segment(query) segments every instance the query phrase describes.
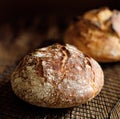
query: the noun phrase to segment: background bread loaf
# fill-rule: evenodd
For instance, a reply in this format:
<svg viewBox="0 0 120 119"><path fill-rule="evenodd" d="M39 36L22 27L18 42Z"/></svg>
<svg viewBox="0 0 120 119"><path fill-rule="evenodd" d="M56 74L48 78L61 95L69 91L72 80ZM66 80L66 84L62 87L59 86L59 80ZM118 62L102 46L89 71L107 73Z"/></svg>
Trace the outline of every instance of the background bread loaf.
<svg viewBox="0 0 120 119"><path fill-rule="evenodd" d="M111 62L120 61L120 12L118 11L113 10L113 11L106 7L98 9L97 9L86 12L82 17L78 19L79 20L71 24L70 25L68 29L67 28L65 35L64 34L64 39L65 43L68 43L74 45L86 54L92 57L98 61L101 62Z"/></svg>

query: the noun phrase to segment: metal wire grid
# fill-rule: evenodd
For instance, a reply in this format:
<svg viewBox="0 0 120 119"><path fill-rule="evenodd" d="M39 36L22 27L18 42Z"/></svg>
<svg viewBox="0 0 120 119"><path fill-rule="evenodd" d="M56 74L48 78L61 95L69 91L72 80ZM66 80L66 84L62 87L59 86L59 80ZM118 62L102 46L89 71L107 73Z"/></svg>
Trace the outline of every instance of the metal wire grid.
<svg viewBox="0 0 120 119"><path fill-rule="evenodd" d="M114 63L110 64L102 64L102 67L104 71L105 77L105 84L101 92L97 97L90 101L85 104L81 105L81 106L68 109L49 109L36 107L28 104L24 102L19 99L13 94L9 80L10 80L10 75L15 66L9 67L4 73L0 75L0 119L120 119L120 72L120 63Z"/></svg>

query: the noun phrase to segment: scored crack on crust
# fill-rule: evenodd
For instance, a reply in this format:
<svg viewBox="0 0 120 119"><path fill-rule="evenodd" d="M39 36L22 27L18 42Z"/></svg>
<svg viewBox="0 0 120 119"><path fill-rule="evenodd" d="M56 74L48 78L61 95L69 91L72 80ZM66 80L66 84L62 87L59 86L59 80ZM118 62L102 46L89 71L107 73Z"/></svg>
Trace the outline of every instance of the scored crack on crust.
<svg viewBox="0 0 120 119"><path fill-rule="evenodd" d="M104 83L104 79L103 72L101 68L97 62L91 58L85 55L80 51L74 47L70 45L63 46L59 44L54 44L54 45L36 50L36 51L24 57L24 58L19 64L16 68L11 77L11 82L12 88L15 94L19 97L25 101L37 106L53 108L65 108L70 107L77 106L88 101L89 100L93 98L100 92L102 88Z"/></svg>
<svg viewBox="0 0 120 119"><path fill-rule="evenodd" d="M120 11L113 10L113 11L106 7L98 9L87 11L89 12L84 13L84 15L75 22L71 24L70 25L66 31L64 37L64 42L67 43L71 44L75 46L80 50L91 57L100 62L111 62L120 61Z"/></svg>

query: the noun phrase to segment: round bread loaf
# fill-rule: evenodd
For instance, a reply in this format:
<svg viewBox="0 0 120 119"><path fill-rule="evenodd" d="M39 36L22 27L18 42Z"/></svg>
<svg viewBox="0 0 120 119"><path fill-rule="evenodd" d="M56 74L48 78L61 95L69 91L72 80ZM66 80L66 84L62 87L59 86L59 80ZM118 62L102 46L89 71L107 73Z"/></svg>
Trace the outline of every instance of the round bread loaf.
<svg viewBox="0 0 120 119"><path fill-rule="evenodd" d="M101 90L103 86L104 82L104 78L102 69L101 68L97 62L91 58L85 55L80 51L73 46L69 45L64 46L59 44L55 44L53 45L39 49L32 53L24 57L24 58L19 64L16 68L11 77L11 82L12 88L14 92L18 97L31 104L38 106L52 108L66 108L70 107L77 106L90 100L96 96Z"/></svg>
<svg viewBox="0 0 120 119"><path fill-rule="evenodd" d="M69 28L67 29L65 33L64 38L65 43L68 43L74 45L86 54L92 57L96 60L100 62L111 62L120 61L120 12L114 10L112 11L106 7L105 8L97 9L86 12L81 18L79 17L78 21L74 22L75 23L70 24Z"/></svg>

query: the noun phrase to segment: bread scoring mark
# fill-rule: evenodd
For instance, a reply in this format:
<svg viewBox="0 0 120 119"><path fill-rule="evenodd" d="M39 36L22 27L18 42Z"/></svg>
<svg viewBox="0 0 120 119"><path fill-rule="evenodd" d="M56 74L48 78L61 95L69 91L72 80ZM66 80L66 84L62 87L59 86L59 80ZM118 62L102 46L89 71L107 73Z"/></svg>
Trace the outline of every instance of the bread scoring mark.
<svg viewBox="0 0 120 119"><path fill-rule="evenodd" d="M84 19L89 21L93 24L95 25L102 30L106 30L110 29L111 23L110 22L112 21L110 21L113 14L113 10L112 12L109 8L105 7L103 8L97 9L86 12L83 17Z"/></svg>
<svg viewBox="0 0 120 119"><path fill-rule="evenodd" d="M54 45L45 49L47 50L43 53L47 55L43 55L42 55L43 56L39 58L41 58L42 64L41 62L43 69L43 74L45 78L46 76L46 80L47 78L49 82L54 84L55 85L59 83L63 78L61 77L64 77L64 70L65 70L64 68L65 64L67 61L69 53L67 50L67 49L60 45ZM43 52L44 51L38 50L36 53L42 54ZM55 80L57 79L58 79L58 82L57 80L55 84ZM35 54L34 56L37 57L35 56L39 56L37 55ZM46 54L50 54L48 55ZM40 57L41 55L39 55Z"/></svg>
<svg viewBox="0 0 120 119"><path fill-rule="evenodd" d="M83 53L75 47L71 45L67 44L66 43L66 48L69 52L70 56L71 54L73 59L74 57L76 61L76 56L80 58L81 62L83 62L84 58L85 57Z"/></svg>

